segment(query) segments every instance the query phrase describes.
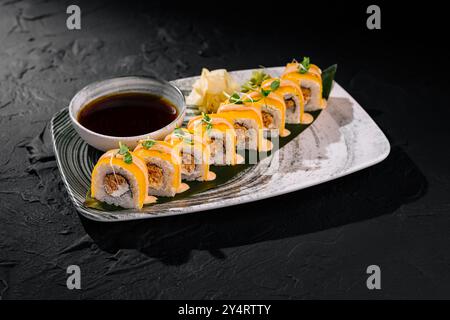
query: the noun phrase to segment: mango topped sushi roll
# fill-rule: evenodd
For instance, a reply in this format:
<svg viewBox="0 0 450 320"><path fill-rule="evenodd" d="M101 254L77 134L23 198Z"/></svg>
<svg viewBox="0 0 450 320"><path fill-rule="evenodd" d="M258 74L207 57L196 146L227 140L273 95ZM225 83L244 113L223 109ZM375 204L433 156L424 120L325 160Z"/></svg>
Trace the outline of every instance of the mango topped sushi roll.
<svg viewBox="0 0 450 320"><path fill-rule="evenodd" d="M156 198L147 196L148 182L148 177L145 163L125 146L121 145L120 149L110 150L100 157L92 172L91 183L91 196L100 201L125 208L130 208L141 209L144 204L155 202Z"/></svg>
<svg viewBox="0 0 450 320"><path fill-rule="evenodd" d="M209 162L210 154L210 149L208 144L204 142L199 138L195 137L193 133L187 129L183 128L176 128L172 133L165 137L165 141L180 148L181 166L181 172L182 180L192 181L194 180L205 181L215 180L215 174L210 171L210 166Z"/></svg>
<svg viewBox="0 0 450 320"><path fill-rule="evenodd" d="M289 124L298 124L303 122L304 112L304 104L303 95L300 86L295 82L290 80L274 78L266 80L262 83L261 88L265 90L270 90L274 88L273 83L278 80L279 85L273 92L281 96L285 103L286 110L285 113L285 122Z"/></svg>
<svg viewBox="0 0 450 320"><path fill-rule="evenodd" d="M209 163L215 165L234 165L241 162L236 152L236 133L232 123L229 120L222 116L217 114L201 114L203 115L191 118L188 124L187 129L191 132L193 132L195 136L200 138L204 143L208 144L210 152Z"/></svg>
<svg viewBox="0 0 450 320"><path fill-rule="evenodd" d="M263 138L263 124L261 112L259 108L248 105L233 103L228 103L220 106L218 110L218 114L228 119L233 125L236 131L237 139L237 148L242 150L244 149L262 151L267 151L272 149L272 145L270 141Z"/></svg>
<svg viewBox="0 0 450 320"><path fill-rule="evenodd" d="M254 107L260 110L262 119L263 129L271 136L278 136L284 137L289 135L291 133L285 128L286 106L283 97L270 89L261 88L261 91L253 91L248 94L244 101L244 105ZM271 83L279 85L280 81Z"/></svg>
<svg viewBox="0 0 450 320"><path fill-rule="evenodd" d="M180 150L175 146L167 142L148 139L142 141L135 147L134 154L142 159L146 166L148 177L148 195L172 197L179 193L186 191L189 187L189 186L181 182L181 167Z"/></svg>
<svg viewBox="0 0 450 320"><path fill-rule="evenodd" d="M309 58L305 57L301 63L294 60L293 62L287 64L282 76L282 79L290 80L295 82L300 86L304 100L304 111L313 111L325 108L326 106L326 100L322 98L322 76L321 78L322 71L318 66L311 64Z"/></svg>

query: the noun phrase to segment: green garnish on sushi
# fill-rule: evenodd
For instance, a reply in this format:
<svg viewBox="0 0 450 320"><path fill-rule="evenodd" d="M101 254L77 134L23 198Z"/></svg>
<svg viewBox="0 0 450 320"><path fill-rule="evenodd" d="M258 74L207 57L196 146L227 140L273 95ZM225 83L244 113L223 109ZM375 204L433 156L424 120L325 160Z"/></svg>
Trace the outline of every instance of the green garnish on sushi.
<svg viewBox="0 0 450 320"><path fill-rule="evenodd" d="M153 147L153 146L156 142L155 140L151 139L146 139L146 140L142 142L142 146L146 149L149 149Z"/></svg>
<svg viewBox="0 0 450 320"><path fill-rule="evenodd" d="M123 143L119 142L119 152L117 152L121 155L123 155L123 159L125 163L130 164L133 162L131 152L130 154L129 148L125 145Z"/></svg>
<svg viewBox="0 0 450 320"><path fill-rule="evenodd" d="M212 129L213 125L212 126L212 121L208 114L207 114L203 112L202 113L202 122L206 124L206 130L208 131Z"/></svg>
<svg viewBox="0 0 450 320"><path fill-rule="evenodd" d="M267 97L271 92L275 91L279 88L280 84L280 80L278 79L277 79L273 81L270 86L270 89L267 90L263 88L261 88L261 94L264 96L262 97Z"/></svg>
<svg viewBox="0 0 450 320"><path fill-rule="evenodd" d="M236 93L234 93L229 97L229 101L234 104L243 104L243 102L240 95L239 94L235 92Z"/></svg>
<svg viewBox="0 0 450 320"><path fill-rule="evenodd" d="M261 85L264 80L271 78L271 76L263 71L264 70L260 70L256 71L253 71L251 78L245 83L241 86L241 91L243 92L247 92L255 90L257 90Z"/></svg>
<svg viewBox="0 0 450 320"><path fill-rule="evenodd" d="M175 128L173 133L174 135L175 136L183 140L183 142L187 143L188 144L194 144L193 140L189 137L187 136L186 132L182 130L183 129L178 127L176 128Z"/></svg>
<svg viewBox="0 0 450 320"><path fill-rule="evenodd" d="M301 63L299 63L299 73L303 74L308 72L310 67L310 58L308 57L304 57Z"/></svg>
<svg viewBox="0 0 450 320"><path fill-rule="evenodd" d="M281 80L277 79L273 81L270 86L272 91L276 91L280 86L280 81Z"/></svg>
<svg viewBox="0 0 450 320"><path fill-rule="evenodd" d="M229 96L229 102L232 104L236 104L240 105L246 103L257 102L257 100L254 100L250 98L245 100L243 100L243 97L238 93L236 92ZM246 95L245 93L244 96Z"/></svg>

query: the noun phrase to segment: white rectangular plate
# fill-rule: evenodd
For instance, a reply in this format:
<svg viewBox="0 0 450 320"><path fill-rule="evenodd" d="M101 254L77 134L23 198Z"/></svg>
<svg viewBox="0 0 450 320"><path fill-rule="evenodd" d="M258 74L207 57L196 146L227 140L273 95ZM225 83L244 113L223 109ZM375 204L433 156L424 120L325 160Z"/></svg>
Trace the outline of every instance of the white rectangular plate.
<svg viewBox="0 0 450 320"><path fill-rule="evenodd" d="M250 168L243 171L227 182L217 187L184 199L144 207L143 211L129 210L106 212L86 207L83 203L90 184L90 174L95 162L98 152L86 144L76 133L71 124L66 108L52 118L51 126L54 148L61 175L72 201L79 212L90 219L100 221L117 221L143 219L202 211L240 204L259 200L295 191L335 179L373 165L386 158L390 150L389 142L381 130L357 102L338 84L334 83L327 107L313 124L298 136L279 150ZM188 93L197 77L192 77L173 81L182 91ZM253 70L244 70L231 73L238 82L242 83L250 77ZM280 74L283 68L268 68L269 73L275 76Z"/></svg>

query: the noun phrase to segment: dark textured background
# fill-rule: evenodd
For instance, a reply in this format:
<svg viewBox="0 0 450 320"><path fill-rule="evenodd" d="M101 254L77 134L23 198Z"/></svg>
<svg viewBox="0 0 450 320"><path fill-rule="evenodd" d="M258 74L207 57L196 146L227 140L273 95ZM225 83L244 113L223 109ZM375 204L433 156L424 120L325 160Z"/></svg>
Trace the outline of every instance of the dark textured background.
<svg viewBox="0 0 450 320"><path fill-rule="evenodd" d="M0 299L156 298L203 299L238 298L300 299L305 298L450 298L450 189L447 58L439 40L446 37L444 10L431 3L421 7L405 2L398 8L382 4L382 30L370 31L365 28L367 4L331 6L321 2L312 5L252 2L247 6L212 1L201 9L200 4L186 5L102 1L77 2L82 8L82 31L68 31L65 26L67 2L2 0L0 4ZM123 74L153 74L169 80L199 74L201 67L236 69L282 65L293 57L308 55L320 66L339 63L337 81L355 97L388 136L392 147L391 155L378 165L332 182L272 199L234 207L177 217L119 224L94 223L79 216L70 203L56 167L47 126L53 114L67 105L72 96L83 86L93 81ZM382 291L369 291L366 287L366 266L378 264L382 271ZM69 291L66 287L66 267L72 264L80 265L82 272L82 290Z"/></svg>

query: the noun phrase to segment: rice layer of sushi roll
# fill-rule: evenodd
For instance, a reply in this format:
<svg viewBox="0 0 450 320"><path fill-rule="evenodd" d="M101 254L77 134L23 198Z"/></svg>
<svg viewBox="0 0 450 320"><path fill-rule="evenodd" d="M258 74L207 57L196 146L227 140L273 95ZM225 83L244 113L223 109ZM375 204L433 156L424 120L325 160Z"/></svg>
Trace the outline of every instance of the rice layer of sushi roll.
<svg viewBox="0 0 450 320"><path fill-rule="evenodd" d="M181 182L181 160L179 154L179 149L169 143L163 141L145 140L139 143L133 152L143 160L147 169L148 179L148 195L172 197L179 193L186 191L189 187L185 184Z"/></svg>
<svg viewBox="0 0 450 320"><path fill-rule="evenodd" d="M236 153L236 132L231 122L223 116L216 114L205 114L192 118L189 122L187 128L197 137L206 144L208 145L210 151L209 164L214 165L234 165L240 162L239 156Z"/></svg>
<svg viewBox="0 0 450 320"><path fill-rule="evenodd" d="M182 180L193 181L195 180L200 181L209 181L215 179L215 174L210 171L210 164L209 160L210 156L210 149L208 144L203 142L202 140L194 136L194 133L184 128L176 128L172 133L165 137L165 141L178 147L180 151L181 162L181 172Z"/></svg>
<svg viewBox="0 0 450 320"><path fill-rule="evenodd" d="M313 111L325 108L326 106L326 100L322 98L322 85L321 70L318 66L309 63L309 59L300 63L296 61L287 64L282 76L282 79L291 80L300 85L304 101L304 111Z"/></svg>
<svg viewBox="0 0 450 320"><path fill-rule="evenodd" d="M119 150L115 149L107 152L99 159L92 172L91 183L91 196L100 201L125 208L130 208L141 209L145 203L155 202L156 198L147 196L148 178L145 163L133 153L129 152L126 159L123 154L119 154Z"/></svg>

